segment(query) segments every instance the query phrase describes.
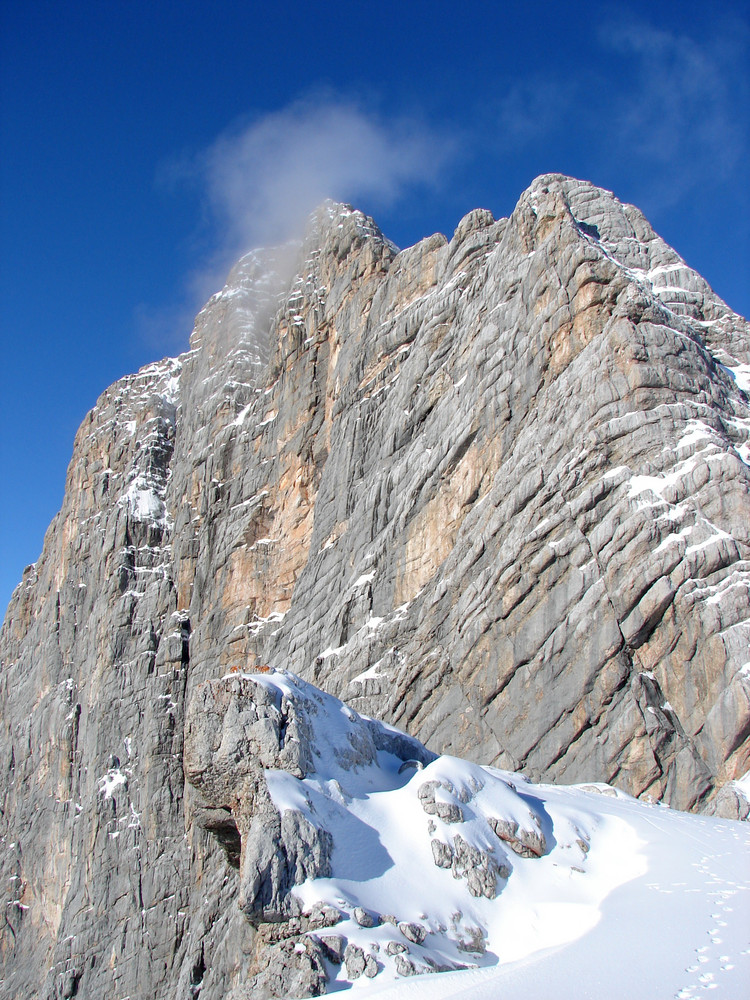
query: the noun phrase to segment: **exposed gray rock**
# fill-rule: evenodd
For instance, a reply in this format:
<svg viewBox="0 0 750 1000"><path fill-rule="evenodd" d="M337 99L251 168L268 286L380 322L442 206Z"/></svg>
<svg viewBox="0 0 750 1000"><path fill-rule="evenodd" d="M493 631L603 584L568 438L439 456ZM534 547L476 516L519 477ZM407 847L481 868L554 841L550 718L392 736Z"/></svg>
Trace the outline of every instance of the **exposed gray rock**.
<svg viewBox="0 0 750 1000"><path fill-rule="evenodd" d="M442 789L451 796L454 790L434 780L425 782L420 786L418 794L423 809L429 815L434 815L445 822L450 824L463 822L463 813L461 807L457 803L437 799L438 790Z"/></svg>
<svg viewBox="0 0 750 1000"><path fill-rule="evenodd" d="M417 969L411 959L408 958L401 954L397 954L395 958L395 964L398 974L403 977L408 977L419 974L421 970Z"/></svg>
<svg viewBox="0 0 750 1000"><path fill-rule="evenodd" d="M366 955L364 973L367 978L374 978L377 974L379 970L377 961L372 954Z"/></svg>
<svg viewBox="0 0 750 1000"><path fill-rule="evenodd" d="M451 868L453 855L450 847L445 843L437 838L431 839L431 846L434 862L437 867L446 868Z"/></svg>
<svg viewBox="0 0 750 1000"><path fill-rule="evenodd" d="M408 952L408 946L407 946L401 942L395 941L389 941L386 946L386 953L391 956L402 954Z"/></svg>
<svg viewBox="0 0 750 1000"><path fill-rule="evenodd" d="M707 813L715 816L739 821L750 820L750 797L748 793L747 774L742 785L733 781L728 783L722 787L706 809Z"/></svg>
<svg viewBox="0 0 750 1000"><path fill-rule="evenodd" d="M356 906L353 911L353 916L358 925L364 927L372 927L376 926L377 922L376 918L362 907Z"/></svg>
<svg viewBox="0 0 750 1000"><path fill-rule="evenodd" d="M492 899L497 895L497 878L507 878L509 874L509 869L500 866L490 852L483 851L465 841L460 835L456 834L453 840L451 867L454 878L462 878L466 880L471 895L477 897L482 896Z"/></svg>
<svg viewBox="0 0 750 1000"><path fill-rule="evenodd" d="M437 235L399 253L363 214L329 203L314 216L302 246L247 255L197 318L189 353L121 380L103 394L77 434L63 505L11 600L0 637L1 885L12 884L0 937L8 994L21 999L76 996L224 997L263 974L266 991L292 989L261 964L268 948L295 955L293 944L267 943L241 913L291 916L280 888L325 867L331 844L294 815L283 826L245 754L270 754L301 773L310 762L267 705L255 720L237 708L214 745L216 703L200 685L239 668L288 667L370 715L386 718L439 749L563 782L604 782L684 808L724 808L721 788L750 767L750 677L746 670L750 612L750 414L740 366L750 364L749 329L654 232L638 210L587 183L548 174L532 183L508 220L477 210L460 222L451 241ZM377 729L345 752L351 765L393 742L402 760L419 759L405 737ZM313 955L294 989L322 989ZM186 728L187 705L196 697L209 721ZM268 837L285 847L272 857ZM252 819L237 803L252 800Z"/></svg>
<svg viewBox="0 0 750 1000"><path fill-rule="evenodd" d="M458 943L458 950L471 954L480 955L486 953L486 942L485 937L480 928L465 924L461 914L456 914L454 918L454 924L457 930L461 931Z"/></svg>
<svg viewBox="0 0 750 1000"><path fill-rule="evenodd" d="M342 914L336 908L326 904L321 904L315 903L307 917L307 927L312 930L317 930L321 928L332 927L339 923L342 918Z"/></svg>
<svg viewBox="0 0 750 1000"><path fill-rule="evenodd" d="M415 944L422 944L426 936L426 930L421 924L409 921L402 921L397 924L399 930L405 938Z"/></svg>
<svg viewBox="0 0 750 1000"><path fill-rule="evenodd" d="M232 990L226 1000L272 1000L292 1000L296 998L322 996L326 991L327 980L323 958L325 953L321 945L307 936L303 941L287 940L267 946L259 952L260 967L250 979Z"/></svg>
<svg viewBox="0 0 750 1000"><path fill-rule="evenodd" d="M344 960L344 954L346 942L343 936L326 934L319 937L320 942L323 948L324 955L328 960L337 965L341 965Z"/></svg>
<svg viewBox="0 0 750 1000"><path fill-rule="evenodd" d="M365 972L366 964L365 954L362 948L353 944L347 944L344 956L344 961L346 966L347 976L352 980L356 980Z"/></svg>
<svg viewBox="0 0 750 1000"><path fill-rule="evenodd" d="M354 980L360 978L363 974L368 978L373 978L377 975L378 969L377 962L373 955L364 952L364 950L358 946L350 943L346 948L344 955L344 961L349 979Z"/></svg>
<svg viewBox="0 0 750 1000"><path fill-rule="evenodd" d="M539 857L546 853L547 847L546 840L542 831L538 828L527 829L519 828L518 822L495 818L491 818L487 821L499 838L506 843L519 856L528 858Z"/></svg>
<svg viewBox="0 0 750 1000"><path fill-rule="evenodd" d="M285 770L301 778L312 769L313 746L312 727L304 702L279 700L277 691L249 678L231 676L223 680L207 682L196 688L187 710L185 726L184 765L186 778L200 791L214 816L218 810L229 810L241 839L239 904L247 917L253 922L284 919L296 912L290 889L308 879L329 875L333 841L329 831L313 825L299 810L289 809L279 813L268 792L263 769Z"/></svg>

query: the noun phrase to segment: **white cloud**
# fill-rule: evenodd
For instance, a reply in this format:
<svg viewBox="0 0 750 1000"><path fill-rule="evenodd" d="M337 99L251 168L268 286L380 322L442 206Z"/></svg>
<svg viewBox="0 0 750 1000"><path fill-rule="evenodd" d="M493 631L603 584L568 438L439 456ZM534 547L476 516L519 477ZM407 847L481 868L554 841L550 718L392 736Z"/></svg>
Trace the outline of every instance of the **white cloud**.
<svg viewBox="0 0 750 1000"><path fill-rule="evenodd" d="M373 210L388 207L417 187L435 185L455 152L455 142L415 117L397 116L386 118L353 101L328 92L302 98L276 111L253 118L227 130L200 154L162 169L161 182L189 181L204 194L213 250L190 278L190 307L194 310L221 286L231 265L244 253L259 246L276 246L301 235L307 216L326 198L353 203L361 209L363 201Z"/></svg>
<svg viewBox="0 0 750 1000"><path fill-rule="evenodd" d="M401 118L386 120L366 111L355 102L329 95L303 99L221 136L198 160L215 217L233 251L277 243L297 234L306 217L325 198L349 202L364 198L380 206L393 203L414 184L433 184L451 152L447 143L418 121Z"/></svg>
<svg viewBox="0 0 750 1000"><path fill-rule="evenodd" d="M171 187L185 181L198 190L205 203L204 223L208 223L212 248L187 280L186 304L159 311L141 308L138 319L143 338L152 343L164 339L164 331L177 321L183 329L186 315L194 315L202 303L221 286L230 268L241 255L254 248L276 246L301 235L308 215L326 198L353 203L356 207L377 210L388 207L419 186L435 186L456 151L455 141L413 116L383 117L354 100L326 92L302 98L278 110L247 120L225 131L208 148L197 155L161 166L159 181Z"/></svg>

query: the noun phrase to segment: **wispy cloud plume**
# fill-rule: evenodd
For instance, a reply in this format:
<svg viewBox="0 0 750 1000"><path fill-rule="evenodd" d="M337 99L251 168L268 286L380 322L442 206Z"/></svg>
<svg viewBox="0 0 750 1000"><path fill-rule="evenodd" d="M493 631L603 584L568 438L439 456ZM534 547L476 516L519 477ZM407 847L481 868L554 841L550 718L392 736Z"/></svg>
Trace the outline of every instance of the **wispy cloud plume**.
<svg viewBox="0 0 750 1000"><path fill-rule="evenodd" d="M187 305L164 316L143 308L139 324L151 342L172 322L172 315L193 316L198 307L221 286L231 265L246 251L262 246L276 246L301 235L308 216L326 197L374 210L390 207L415 188L435 185L456 151L452 138L414 116L383 116L356 101L327 92L304 97L274 112L248 119L226 130L204 151L165 166L160 179L172 186L185 181L198 190L204 205L210 248L187 281Z"/></svg>
<svg viewBox="0 0 750 1000"><path fill-rule="evenodd" d="M328 95L302 99L224 134L197 159L196 167L205 181L209 202L226 251L232 255L254 246L274 244L297 235L307 216L324 198L356 202L359 198L379 206L391 205L413 186L434 183L451 153L450 143L422 123L408 118L385 119L348 100Z"/></svg>

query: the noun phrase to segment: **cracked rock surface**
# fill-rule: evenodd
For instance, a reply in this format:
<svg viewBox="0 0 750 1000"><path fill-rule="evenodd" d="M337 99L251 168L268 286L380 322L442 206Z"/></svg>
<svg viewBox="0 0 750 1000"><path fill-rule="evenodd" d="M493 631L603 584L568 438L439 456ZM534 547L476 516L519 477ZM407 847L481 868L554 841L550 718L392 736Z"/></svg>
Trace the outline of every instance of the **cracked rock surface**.
<svg viewBox="0 0 750 1000"><path fill-rule="evenodd" d="M356 712L385 719L433 748L550 781L611 783L634 795L729 816L748 815L742 776L750 769L750 404L750 329L654 231L639 211L586 182L545 174L531 185L508 220L477 209L460 222L451 240L437 234L400 253L362 213L328 202L311 218L303 244L247 254L197 317L189 351L119 381L104 392L77 433L62 507L13 596L0 635L0 879L5 893L0 945L8 994L18 997L112 996L219 999L260 973L267 925L257 912L297 919L281 889L309 870L322 872L335 847L293 818L274 818L256 770L230 756L270 752L277 733L269 704L255 721L230 713L231 691L210 685L234 672L284 668L344 699ZM509 869L543 847L520 820L517 831L491 835L510 852ZM222 726L222 745L185 726L196 697ZM442 823L446 806L456 831L468 821L467 804L438 797L423 822ZM283 863L264 854L263 809L288 850ZM304 773L302 750L278 731L279 761ZM258 870L252 875L245 863L256 830ZM210 770L207 756L227 763L225 778ZM457 849L446 833L435 859ZM311 977L322 959L310 944Z"/></svg>

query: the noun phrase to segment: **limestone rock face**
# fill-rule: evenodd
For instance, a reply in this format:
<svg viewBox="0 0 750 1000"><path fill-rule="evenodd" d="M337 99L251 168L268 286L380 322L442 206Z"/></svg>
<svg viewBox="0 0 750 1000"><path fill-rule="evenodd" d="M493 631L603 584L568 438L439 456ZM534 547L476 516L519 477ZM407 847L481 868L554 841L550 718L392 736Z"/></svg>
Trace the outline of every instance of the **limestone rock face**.
<svg viewBox="0 0 750 1000"><path fill-rule="evenodd" d="M750 769L750 409L747 398L750 330L654 232L639 211L585 182L549 174L534 181L508 220L472 211L449 240L437 234L400 253L362 213L328 202L313 216L302 245L248 254L198 316L188 353L146 368L106 390L77 434L62 508L13 596L0 636L0 875L3 887L2 990L15 997L222 997L260 967L264 926L255 929L235 903L244 890L242 820L226 818L231 786L211 797L185 781L186 710L205 682L263 665L292 670L363 712L394 723L432 747L547 780L604 782L687 809L713 808L718 790Z"/></svg>

